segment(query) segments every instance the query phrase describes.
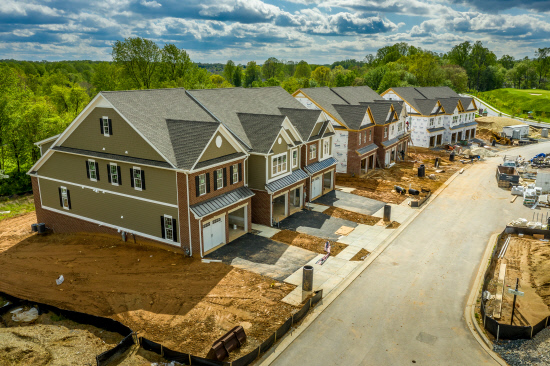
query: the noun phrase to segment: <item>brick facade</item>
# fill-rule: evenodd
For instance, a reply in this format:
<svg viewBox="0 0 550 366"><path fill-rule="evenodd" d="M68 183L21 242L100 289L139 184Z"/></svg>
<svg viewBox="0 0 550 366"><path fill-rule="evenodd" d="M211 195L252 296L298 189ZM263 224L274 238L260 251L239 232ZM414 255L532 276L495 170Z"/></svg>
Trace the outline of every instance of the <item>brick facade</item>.
<svg viewBox="0 0 550 366"><path fill-rule="evenodd" d="M324 174L334 169L334 173L332 175L332 190L334 190L335 186L335 182L336 170L335 166L331 166L331 167L326 168L314 174L312 178L320 174ZM304 191L307 197L306 202L311 202L311 198L310 194L311 190L311 183L312 179L308 178L305 186ZM328 193L324 191L324 177L323 180L323 186L322 195Z"/></svg>
<svg viewBox="0 0 550 366"><path fill-rule="evenodd" d="M259 190L251 190L256 194L252 198L252 222L258 224L269 226L273 225L272 224L271 219L271 212L272 198L270 197L278 196L282 193L289 192L293 189L299 187L300 185L304 185L304 192L306 194L309 177L308 179L302 180L290 186L273 193L271 196L267 191ZM290 193L287 196L288 204L289 208L291 203L290 198ZM306 202L305 200L302 200L302 204Z"/></svg>
<svg viewBox="0 0 550 366"><path fill-rule="evenodd" d="M361 148L369 145L375 142L375 135L376 131L374 126L372 126L359 131L348 131L348 146L347 169L347 174L357 175L361 175L361 160L373 154L373 153L366 154L362 156L359 156L356 151ZM359 136L361 133L361 142L359 142ZM365 139L365 134L366 136L366 142Z"/></svg>
<svg viewBox="0 0 550 366"><path fill-rule="evenodd" d="M301 163L302 163L301 167L303 168L304 166L312 164L318 161L319 157L320 152L321 153L319 144L319 140L316 140L316 141L309 143L303 145L303 150L301 151L305 152L302 156ZM315 145L317 146L317 150L315 158L311 159L310 160L309 146L312 146L310 145Z"/></svg>
<svg viewBox="0 0 550 366"><path fill-rule="evenodd" d="M244 186L244 158L230 163L228 163L219 165L214 168L207 169L199 172L195 173L189 175L189 201L190 206L204 201L215 197L233 190L240 187ZM209 173L210 177L210 192L203 195L197 197L196 192L196 182L195 177L204 173ZM222 169L226 167L227 175L227 186L214 191L214 171L218 169ZM242 163L242 179L240 182L233 184L230 183L230 165Z"/></svg>

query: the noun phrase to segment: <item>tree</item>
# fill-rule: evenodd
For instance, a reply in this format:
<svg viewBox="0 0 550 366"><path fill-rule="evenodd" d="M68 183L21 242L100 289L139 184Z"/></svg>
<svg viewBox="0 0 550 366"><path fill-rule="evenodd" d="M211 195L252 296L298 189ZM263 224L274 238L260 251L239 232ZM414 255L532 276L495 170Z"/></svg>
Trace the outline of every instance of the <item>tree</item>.
<svg viewBox="0 0 550 366"><path fill-rule="evenodd" d="M485 69L490 66L496 64L496 55L491 51L483 46L481 41L477 41L473 46L470 53L470 67L471 73L470 77L475 81L475 89L479 91L480 89L481 76Z"/></svg>
<svg viewBox="0 0 550 366"><path fill-rule="evenodd" d="M240 67L238 66L237 66L234 71L233 74L233 84L235 87L239 87L242 86L242 71Z"/></svg>
<svg viewBox="0 0 550 366"><path fill-rule="evenodd" d="M309 65L306 61L302 60L303 61L300 61L296 67L295 73L294 74L294 78L300 79L301 78L309 79L311 75L311 69Z"/></svg>
<svg viewBox="0 0 550 366"><path fill-rule="evenodd" d="M113 61L123 66L125 72L132 81L137 89L148 88L152 88L154 72L162 57L159 47L152 41L139 37L134 38L130 37L122 41L116 41L113 46L112 53Z"/></svg>
<svg viewBox="0 0 550 366"><path fill-rule="evenodd" d="M467 70L470 57L470 54L472 47L471 43L468 41L455 45L447 55L447 57L451 63L459 66Z"/></svg>
<svg viewBox="0 0 550 366"><path fill-rule="evenodd" d="M281 84L281 88L282 86L287 92L291 94L302 87L303 87L302 83L301 85L298 79L294 77L290 77Z"/></svg>
<svg viewBox="0 0 550 366"><path fill-rule="evenodd" d="M500 58L499 62L505 69L509 70L509 69L513 68L515 61L514 57L509 55L504 55Z"/></svg>
<svg viewBox="0 0 550 366"><path fill-rule="evenodd" d="M444 74L441 69L437 59L433 56L427 53L419 53L408 57L410 66L409 67L409 72L415 76L420 86L438 86L442 81L444 77Z"/></svg>
<svg viewBox="0 0 550 366"><path fill-rule="evenodd" d="M184 79L188 77L193 67L193 64L189 56L185 50L179 49L173 44L165 44L161 51L161 59L162 65L160 77L162 81L178 81L178 79Z"/></svg>
<svg viewBox="0 0 550 366"><path fill-rule="evenodd" d="M541 88L542 79L547 75L550 68L550 46L545 48L540 48L535 52L536 62L535 68L539 76L538 81L538 88Z"/></svg>
<svg viewBox="0 0 550 366"><path fill-rule="evenodd" d="M283 63L278 60L278 59L274 57L271 57L266 60L262 66L262 74L266 79L277 78L281 78L283 73Z"/></svg>
<svg viewBox="0 0 550 366"><path fill-rule="evenodd" d="M331 75L331 69L325 66L318 66L311 74L311 78L316 81L316 83L320 86L324 86L328 85Z"/></svg>
<svg viewBox="0 0 550 366"><path fill-rule="evenodd" d="M91 78L91 81L94 86L95 93L102 91L112 91L117 89L120 76L120 67L115 64L112 64L108 62L99 62L96 66Z"/></svg>
<svg viewBox="0 0 550 366"><path fill-rule="evenodd" d="M259 66L253 61L249 61L247 64L245 71L245 87L250 87L254 81L261 81L260 70Z"/></svg>
<svg viewBox="0 0 550 366"><path fill-rule="evenodd" d="M445 65L441 68L445 76L444 78L450 82L450 87L458 93L466 92L468 85L468 77L465 69L457 65Z"/></svg>
<svg viewBox="0 0 550 366"><path fill-rule="evenodd" d="M234 75L237 68L232 60L228 60L225 66L224 65L223 74L224 78L229 81L233 81L234 79Z"/></svg>

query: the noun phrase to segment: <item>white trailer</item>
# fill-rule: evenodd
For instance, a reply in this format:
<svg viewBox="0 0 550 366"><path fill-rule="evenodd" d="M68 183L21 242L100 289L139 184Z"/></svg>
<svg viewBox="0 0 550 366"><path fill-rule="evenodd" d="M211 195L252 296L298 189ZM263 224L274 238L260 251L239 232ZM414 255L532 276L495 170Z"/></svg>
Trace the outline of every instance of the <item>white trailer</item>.
<svg viewBox="0 0 550 366"><path fill-rule="evenodd" d="M507 136L505 137L519 139L524 137L528 137L529 133L529 125L522 124L520 125L507 126L503 127L503 133Z"/></svg>

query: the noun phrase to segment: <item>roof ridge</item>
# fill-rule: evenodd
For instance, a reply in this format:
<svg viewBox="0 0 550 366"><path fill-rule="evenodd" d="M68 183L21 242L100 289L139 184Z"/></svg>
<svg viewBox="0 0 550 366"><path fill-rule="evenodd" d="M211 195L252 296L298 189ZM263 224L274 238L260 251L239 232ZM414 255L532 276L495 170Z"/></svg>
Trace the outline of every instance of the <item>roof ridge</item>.
<svg viewBox="0 0 550 366"><path fill-rule="evenodd" d="M102 93L114 93L133 92L138 92L155 91L159 91L178 90L182 90L186 91L187 90L183 87L179 87L175 88L167 88L147 89L138 89L122 90L102 91L99 92Z"/></svg>
<svg viewBox="0 0 550 366"><path fill-rule="evenodd" d="M430 99L431 98L427 98L422 92L419 91L417 87L413 88L421 95L426 99Z"/></svg>
<svg viewBox="0 0 550 366"><path fill-rule="evenodd" d="M278 114L262 113L258 113L240 112L236 112L237 115L246 115L263 116L268 116L283 117L287 117L284 115Z"/></svg>

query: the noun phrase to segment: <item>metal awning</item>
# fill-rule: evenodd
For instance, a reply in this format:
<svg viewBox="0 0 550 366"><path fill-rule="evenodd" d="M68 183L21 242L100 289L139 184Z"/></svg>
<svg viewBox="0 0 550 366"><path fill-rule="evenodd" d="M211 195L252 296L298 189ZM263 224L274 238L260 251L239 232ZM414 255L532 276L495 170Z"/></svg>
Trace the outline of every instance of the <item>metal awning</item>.
<svg viewBox="0 0 550 366"><path fill-rule="evenodd" d="M364 155L370 152L375 151L379 148L378 147L376 144L371 144L369 145L364 147L357 150L356 151L359 156Z"/></svg>
<svg viewBox="0 0 550 366"><path fill-rule="evenodd" d="M311 175L336 164L337 164L337 160L332 157L329 158L309 165L304 167L305 171L310 175Z"/></svg>
<svg viewBox="0 0 550 366"><path fill-rule="evenodd" d="M428 133L433 133L443 131L445 131L445 128L443 127L439 127L437 128L427 129Z"/></svg>
<svg viewBox="0 0 550 366"><path fill-rule="evenodd" d="M198 217L204 217L213 213L220 210L253 196L255 194L247 187L239 187L239 188L208 200L199 203L194 205L190 206L191 211Z"/></svg>
<svg viewBox="0 0 550 366"><path fill-rule="evenodd" d="M395 137L397 138L393 138L393 139L381 142L381 143L384 147L388 147L400 141L400 137Z"/></svg>
<svg viewBox="0 0 550 366"><path fill-rule="evenodd" d="M266 184L265 187L268 192L273 193L280 190L285 188L309 177L307 173L300 169L297 169L289 175Z"/></svg>

